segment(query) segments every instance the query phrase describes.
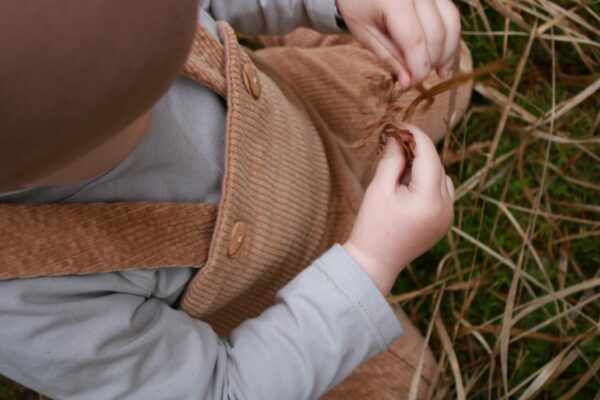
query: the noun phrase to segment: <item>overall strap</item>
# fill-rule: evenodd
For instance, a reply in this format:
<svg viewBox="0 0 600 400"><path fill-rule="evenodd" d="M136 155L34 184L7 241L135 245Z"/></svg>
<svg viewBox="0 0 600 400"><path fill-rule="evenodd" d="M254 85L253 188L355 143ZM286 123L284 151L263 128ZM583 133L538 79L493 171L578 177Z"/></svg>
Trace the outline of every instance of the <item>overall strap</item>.
<svg viewBox="0 0 600 400"><path fill-rule="evenodd" d="M102 204L0 205L0 280L31 277L87 274L139 268L188 267L201 267L206 260L216 217L216 206L209 204L102 203Z"/></svg>
<svg viewBox="0 0 600 400"><path fill-rule="evenodd" d="M0 280L49 276L98 273L141 268L189 267L201 268L206 262L217 215L217 206L212 204L132 203L97 204L0 205ZM183 72L188 77L226 97L225 57L223 47L204 27L198 24L193 45Z"/></svg>
<svg viewBox="0 0 600 400"><path fill-rule="evenodd" d="M194 41L182 73L187 77L195 81L208 87L225 98L227 94L225 67L226 63L225 61L224 48L204 26L197 24Z"/></svg>

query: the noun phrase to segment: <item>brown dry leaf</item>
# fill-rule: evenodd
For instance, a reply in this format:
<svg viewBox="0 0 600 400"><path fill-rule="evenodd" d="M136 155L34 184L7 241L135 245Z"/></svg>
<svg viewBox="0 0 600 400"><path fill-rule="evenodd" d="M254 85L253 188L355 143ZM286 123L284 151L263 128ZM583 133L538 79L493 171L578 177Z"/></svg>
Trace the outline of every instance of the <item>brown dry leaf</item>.
<svg viewBox="0 0 600 400"><path fill-rule="evenodd" d="M357 141L352 145L352 149L366 149L368 154L374 151L377 155L382 152L388 137L393 137L397 139L402 147L407 157L409 166L414 157L415 143L412 133L402 127L397 118L403 110L398 99L405 93L394 79L391 67L386 65L386 73L375 74L367 77L368 85L362 97L366 99L364 110L374 110L366 112L373 115L373 119L363 129L364 133L362 138ZM433 104L435 96L454 89L473 79L477 79L487 74L501 70L504 64L500 59L468 73L458 74L451 79L440 83L427 90L421 84L415 88L421 93L411 103L404 113L402 121L407 121L416 111L422 102L426 102L425 109Z"/></svg>
<svg viewBox="0 0 600 400"><path fill-rule="evenodd" d="M409 165L414 157L414 151L415 143L412 134L397 123L397 117L403 108L398 104L398 100L403 93L398 83L394 81L392 72L389 66L386 66L387 73L383 74L373 75L367 77L368 83L366 90L363 96L369 104L365 104L364 110L375 110L367 113L374 114L373 120L363 128L364 133L363 137L351 146L355 149L362 149L366 148L369 153L374 150L377 155L382 152L388 137L392 137L396 138L402 147L407 157Z"/></svg>

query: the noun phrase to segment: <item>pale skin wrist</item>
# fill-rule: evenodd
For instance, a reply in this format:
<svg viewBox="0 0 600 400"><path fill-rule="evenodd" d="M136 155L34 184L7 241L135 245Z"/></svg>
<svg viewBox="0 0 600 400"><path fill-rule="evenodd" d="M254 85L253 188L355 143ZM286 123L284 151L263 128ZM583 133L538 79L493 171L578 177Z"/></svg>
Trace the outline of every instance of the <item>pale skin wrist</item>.
<svg viewBox="0 0 600 400"><path fill-rule="evenodd" d="M401 261L394 265L387 265L383 262L378 260L362 251L349 240L342 245L346 251L361 267L374 283L381 293L385 296L389 294L394 283L397 277L402 271L407 263Z"/></svg>

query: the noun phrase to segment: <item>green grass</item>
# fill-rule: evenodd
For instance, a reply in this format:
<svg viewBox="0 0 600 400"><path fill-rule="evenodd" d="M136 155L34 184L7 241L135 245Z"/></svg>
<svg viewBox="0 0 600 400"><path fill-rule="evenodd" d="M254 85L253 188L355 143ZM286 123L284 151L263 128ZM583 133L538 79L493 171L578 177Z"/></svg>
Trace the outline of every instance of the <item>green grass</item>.
<svg viewBox="0 0 600 400"><path fill-rule="evenodd" d="M452 342L452 349L443 348L434 327L430 341L441 366L433 396L437 398L500 398L510 394L510 398L562 398L580 381L579 389L568 395L578 399L595 399L600 391L600 373L587 373L600 367L600 301L597 297L578 310L578 305L599 294L600 276L600 129L599 125L600 91L591 92L585 100L550 123L539 124L536 129L548 135L563 135L566 143L556 143L531 135L532 128L553 111L560 112L561 103L570 101L600 79L600 54L598 30L598 3L592 4L596 17L583 9L580 2L554 2L574 12L596 29L592 32L573 20L563 20L544 33L547 37L534 39L511 110L495 153L495 159L515 151L504 163L489 169L484 183L464 191L456 206L455 230L446 240L415 262L396 284L395 293L403 294L437 284L424 295L400 297L400 302L426 333L435 317L441 317ZM515 78L517 64L524 54L530 30L509 23L505 57L502 50L504 37L487 35L483 20L469 3L461 3L464 35L477 66L504 57L505 70L479 82L466 123L453 131L450 150L456 152L468 145L492 140ZM486 154L469 154L465 159L447 166L447 171L458 187L486 166ZM548 9L533 1L512 1L513 7L531 28L537 20L523 10L534 10L542 16L537 22L539 27L556 15L549 16ZM531 311L514 325L504 318L507 307L513 307L512 317L518 314L520 305L533 304L548 293L556 293L556 300ZM505 19L486 1L482 5L493 32L505 31ZM586 67L571 41L576 32L595 44L581 49L593 64L593 69ZM547 288L536 287L495 256L491 249ZM595 279L597 283L587 290L565 295L560 290ZM490 88L505 95L501 101L490 99ZM552 44L552 33L563 36L566 42ZM454 375L448 359L457 359L458 373ZM502 351L506 354L506 382L502 372ZM525 245L516 223L531 242L530 248ZM475 244L459 236L461 231L476 239ZM512 284L515 298L508 299ZM518 111L517 106L529 113L529 117ZM435 305L441 296L440 308L436 312ZM503 327L507 328L508 336L501 334ZM562 354L553 365L551 360ZM574 310L555 318L566 310ZM583 138L589 142L575 143Z"/></svg>
<svg viewBox="0 0 600 400"><path fill-rule="evenodd" d="M21 386L1 376L0 377L0 400L38 400L42 398L41 396L36 393Z"/></svg>
<svg viewBox="0 0 600 400"><path fill-rule="evenodd" d="M448 238L412 264L396 283L393 292L402 296L394 298L418 324L423 333L431 329L430 343L440 363L440 370L432 397L437 398L471 398L475 399L522 398L559 399L579 383L579 389L569 395L574 399L597 399L600 391L600 281L600 90L587 94L586 98L550 123L551 110L557 112L600 79L600 3L587 1L548 1L574 13L578 18L565 18L541 0L483 1L481 5L494 35L487 30L474 0L461 3L464 37L470 48L477 67L502 57L506 63L503 70L478 82L467 118L452 133L449 152L456 153L470 145L492 141L514 82L519 59L525 55L527 60L511 111L501 134L493 160L508 154L506 161L490 168L484 182L468 187L469 178L486 168L487 155L474 152L446 167L462 197L457 201L455 228ZM0 377L0 399L34 399L36 395ZM507 306L513 318L527 305L533 304L552 292L557 299L530 311L514 325L504 318ZM495 3L510 8L528 27L510 22L504 50L505 17L494 8ZM540 26L556 17L555 24L535 39L530 53L524 54L531 27ZM439 331L431 322L440 317L453 346L445 349L439 339ZM591 283L589 288L566 295L562 290L586 282ZM574 37L586 40L594 45L581 44L577 52ZM525 233L532 247L526 246L517 226ZM456 357L458 370L453 372L449 360ZM539 282L544 289L524 278L524 273ZM522 273L518 276L508 265L517 265ZM560 135L563 143L547 140ZM465 240L464 234L471 235L475 243ZM493 98L492 91L502 94L502 98ZM503 379L504 353L507 376ZM431 285L423 294L415 292ZM552 42L552 34L562 41ZM537 130L546 136L532 135ZM514 298L508 298L513 286Z"/></svg>

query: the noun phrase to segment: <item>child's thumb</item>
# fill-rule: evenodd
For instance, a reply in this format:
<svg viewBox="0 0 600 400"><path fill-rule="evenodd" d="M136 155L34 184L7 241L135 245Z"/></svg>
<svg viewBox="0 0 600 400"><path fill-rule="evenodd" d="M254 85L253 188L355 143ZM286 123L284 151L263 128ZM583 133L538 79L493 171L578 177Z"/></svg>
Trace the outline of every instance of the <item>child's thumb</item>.
<svg viewBox="0 0 600 400"><path fill-rule="evenodd" d="M373 180L385 185L395 185L399 183L399 180L406 166L406 156L403 149L396 139L388 136L386 143L384 152L378 166Z"/></svg>

